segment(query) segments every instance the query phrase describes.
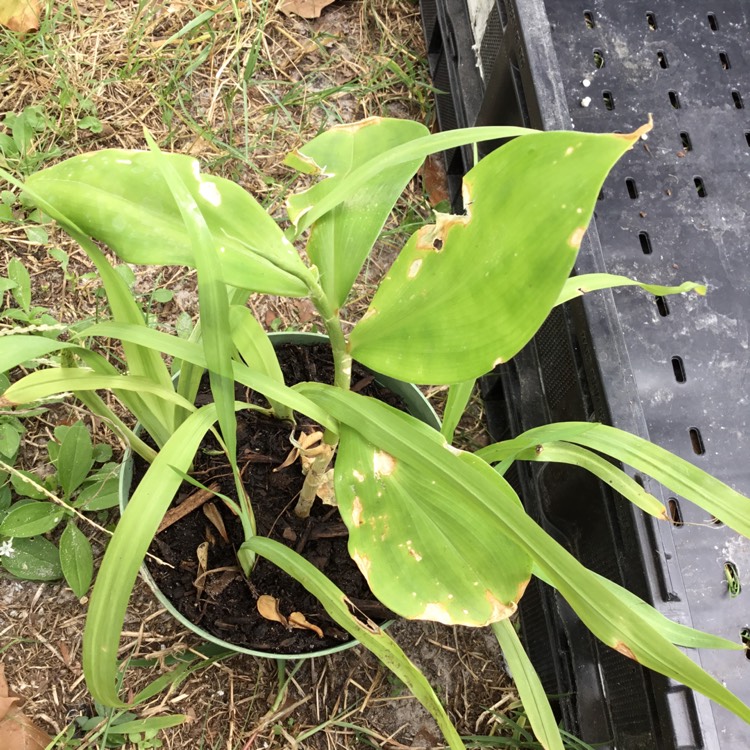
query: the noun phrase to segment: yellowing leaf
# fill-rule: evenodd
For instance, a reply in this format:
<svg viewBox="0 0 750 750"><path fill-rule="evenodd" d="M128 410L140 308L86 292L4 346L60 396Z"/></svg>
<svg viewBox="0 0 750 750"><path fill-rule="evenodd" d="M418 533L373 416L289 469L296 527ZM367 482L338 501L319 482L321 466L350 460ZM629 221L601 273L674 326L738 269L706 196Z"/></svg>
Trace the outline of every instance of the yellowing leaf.
<svg viewBox="0 0 750 750"><path fill-rule="evenodd" d="M42 4L41 0L0 0L0 25L5 26L11 30L22 34L39 28L41 10Z"/></svg>

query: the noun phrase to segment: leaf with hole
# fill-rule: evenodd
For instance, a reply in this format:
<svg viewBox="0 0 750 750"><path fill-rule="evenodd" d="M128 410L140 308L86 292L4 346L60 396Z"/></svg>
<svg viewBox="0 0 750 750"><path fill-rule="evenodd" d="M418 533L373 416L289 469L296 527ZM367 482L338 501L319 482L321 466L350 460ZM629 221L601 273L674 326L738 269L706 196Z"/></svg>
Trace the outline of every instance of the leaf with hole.
<svg viewBox="0 0 750 750"><path fill-rule="evenodd" d="M532 337L554 306L570 274L602 184L611 167L649 127L628 135L602 135L567 132L531 134L511 141L482 159L464 178L465 216L436 215L436 223L418 230L403 249L373 297L371 306L350 334L351 356L385 375L425 384L451 384L475 378L513 357Z"/></svg>

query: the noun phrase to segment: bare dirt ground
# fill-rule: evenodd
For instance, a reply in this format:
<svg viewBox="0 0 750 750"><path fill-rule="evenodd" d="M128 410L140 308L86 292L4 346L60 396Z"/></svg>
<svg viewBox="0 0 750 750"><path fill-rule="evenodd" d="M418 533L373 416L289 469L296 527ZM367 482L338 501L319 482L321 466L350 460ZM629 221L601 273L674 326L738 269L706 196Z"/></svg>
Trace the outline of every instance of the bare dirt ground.
<svg viewBox="0 0 750 750"><path fill-rule="evenodd" d="M431 101L417 4L406 0L338 0L313 21L285 15L269 2L82 2L52 5L39 33L21 39L4 36L0 67L0 115L38 105L46 121L24 158L8 166L21 176L62 157L103 147L143 147L143 127L151 130L162 148L196 155L207 170L236 180L279 216L294 173L280 164L284 154L328 126L375 114L414 118L430 124ZM175 750L277 748L441 748L438 728L414 698L364 649L357 647L333 656L293 664L236 656L196 671L183 682L136 709L140 717L186 714L191 721L159 734L164 747ZM78 717L98 715L84 684L81 667L81 638L86 609L64 585L23 582L0 573L0 657L10 686L28 700L24 711L53 737ZM518 708L492 632L452 628L431 623L397 622L389 631L429 678L463 735L498 735L501 712ZM48 243L40 240L22 218L0 226L0 274L12 257L20 257L32 273L34 302L65 323L96 315L101 304L86 256L52 227ZM168 667L168 657L200 646L200 642L161 610L145 585L139 584L131 603L120 652L122 659L151 659L157 666L129 669L122 693L129 696ZM183 269L155 268L138 272L134 285L148 307L168 330L182 314L196 317L195 278ZM416 180L361 281L360 305L403 239L397 226L421 220L429 209ZM252 298L250 305L268 328L309 328L315 322L307 302ZM45 459L44 446L55 423L80 415L70 404L51 411L27 429L24 461L36 466ZM468 440L482 442L481 415L477 406L467 424ZM176 291L171 302L153 302L152 291L162 286ZM98 558L106 545L105 534L88 529ZM48 248L62 248L70 257L66 274ZM112 439L102 424L89 422L98 439ZM84 739L80 744L57 747L101 747Z"/></svg>

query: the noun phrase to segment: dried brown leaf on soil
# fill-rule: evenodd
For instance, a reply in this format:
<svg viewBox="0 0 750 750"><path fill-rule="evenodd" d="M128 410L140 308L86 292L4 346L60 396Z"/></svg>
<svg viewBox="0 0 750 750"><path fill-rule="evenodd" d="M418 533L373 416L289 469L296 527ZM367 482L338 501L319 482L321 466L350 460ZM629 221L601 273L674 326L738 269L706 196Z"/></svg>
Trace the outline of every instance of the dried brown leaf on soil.
<svg viewBox="0 0 750 750"><path fill-rule="evenodd" d="M288 628L288 619L280 612L278 599L269 595L262 595L258 598L257 605L258 613L267 620L278 622Z"/></svg>
<svg viewBox="0 0 750 750"><path fill-rule="evenodd" d="M4 674L4 665L0 664L0 747L4 750L43 750L53 740L50 736L35 725L31 721L20 709L25 700L10 690Z"/></svg>
<svg viewBox="0 0 750 750"><path fill-rule="evenodd" d="M285 15L294 14L309 19L319 18L323 9L334 2L336 0L285 0L280 9Z"/></svg>
<svg viewBox="0 0 750 750"><path fill-rule="evenodd" d="M295 611L291 613L288 619L290 627L294 629L306 629L315 632L319 638L323 638L324 634L321 628L308 621L304 615L300 612Z"/></svg>
<svg viewBox="0 0 750 750"><path fill-rule="evenodd" d="M22 34L39 28L42 5L42 0L0 0L0 25L5 26L11 30Z"/></svg>
<svg viewBox="0 0 750 750"><path fill-rule="evenodd" d="M424 190L428 198L430 204L433 208L442 202L449 201L450 197L447 174L444 161L442 154L428 156L424 164L422 177Z"/></svg>
<svg viewBox="0 0 750 750"><path fill-rule="evenodd" d="M203 513L216 528L223 540L227 543L229 543L229 539L224 522L219 511L214 503L208 502L203 507Z"/></svg>

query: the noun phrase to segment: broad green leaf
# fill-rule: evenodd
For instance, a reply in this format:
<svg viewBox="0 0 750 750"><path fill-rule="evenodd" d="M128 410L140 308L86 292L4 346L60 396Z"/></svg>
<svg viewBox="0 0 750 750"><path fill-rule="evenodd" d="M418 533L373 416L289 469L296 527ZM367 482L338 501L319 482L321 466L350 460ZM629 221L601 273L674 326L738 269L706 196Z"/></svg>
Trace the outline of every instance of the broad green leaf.
<svg viewBox="0 0 750 750"><path fill-rule="evenodd" d="M21 437L17 429L11 424L7 422L0 422L0 456L11 459L15 456L20 445Z"/></svg>
<svg viewBox="0 0 750 750"><path fill-rule="evenodd" d="M93 556L90 543L85 535L81 532L73 521L69 521L60 539L59 552L61 567L65 579L77 598L81 599L87 592L91 584L93 573Z"/></svg>
<svg viewBox="0 0 750 750"><path fill-rule="evenodd" d="M352 357L377 371L404 380L428 384L454 383L478 377L513 357L533 336L554 306L571 271L603 181L614 164L640 137L642 130L629 135L597 135L572 131L536 133L519 137L483 158L464 178L465 216L436 215L436 224L419 229L403 249L377 291L365 316L354 328L350 337Z"/></svg>
<svg viewBox="0 0 750 750"><path fill-rule="evenodd" d="M11 292L16 302L24 311L28 312L31 305L31 284L29 272L21 261L14 257L8 262L7 270L9 279L16 283Z"/></svg>
<svg viewBox="0 0 750 750"><path fill-rule="evenodd" d="M111 460L113 455L112 447L106 443L98 443L93 446L93 458L96 463L103 463Z"/></svg>
<svg viewBox="0 0 750 750"><path fill-rule="evenodd" d="M65 514L64 508L49 502L41 502L35 501L16 505L11 508L5 516L0 526L0 535L8 537L21 538L27 538L46 533L56 527Z"/></svg>
<svg viewBox="0 0 750 750"><path fill-rule="evenodd" d="M189 230L184 224L178 207L158 166L158 156L151 152L110 149L74 157L37 173L28 179L28 187L85 233L105 243L123 260L129 263L155 265L195 265ZM305 296L308 289L296 274L306 272L304 265L275 222L243 188L225 179L202 174L197 160L184 154L164 155L198 204L210 230L213 248L222 255L221 273L225 283L257 291L290 296Z"/></svg>
<svg viewBox="0 0 750 750"><path fill-rule="evenodd" d="M250 310L244 306L232 305L229 312L229 317L233 342L242 358L251 369L260 371L283 386L284 379L275 350L267 334ZM281 419L292 420L292 409L272 400L271 405L276 416Z"/></svg>
<svg viewBox="0 0 750 750"><path fill-rule="evenodd" d="M61 442L57 458L57 471L59 480L66 497L70 497L75 490L80 486L93 466L93 447L88 429L81 421L77 421L74 425L70 426Z"/></svg>
<svg viewBox="0 0 750 750"><path fill-rule="evenodd" d="M628 286L637 286L650 293L657 296L685 293L693 291L700 295L706 295L706 285L690 282L685 282L678 286L664 286L640 282L624 276L602 273L597 273L571 277L565 283L556 302L558 305L590 292L610 288Z"/></svg>
<svg viewBox="0 0 750 750"><path fill-rule="evenodd" d="M106 551L92 592L84 634L83 653L83 666L87 684L95 700L107 705L121 707L126 705L118 698L118 646L128 602L142 562L158 526L178 489L182 479L170 466L175 466L182 471L187 471L202 440L217 418L215 404L208 404L190 415L161 450L133 493Z"/></svg>
<svg viewBox="0 0 750 750"><path fill-rule="evenodd" d="M89 512L97 511L112 508L117 506L119 496L118 492L119 484L118 476L109 476L111 477L87 485L80 491L72 504L78 509Z"/></svg>
<svg viewBox="0 0 750 750"><path fill-rule="evenodd" d="M17 577L25 580L52 581L62 578L62 571L57 547L42 536L30 539L22 538L13 539L12 544L13 550L10 555L0 557L0 563L8 572Z"/></svg>
<svg viewBox="0 0 750 750"><path fill-rule="evenodd" d="M564 746L552 709L537 672L522 645L512 623L508 619L491 625L495 634L514 680L515 685L532 729L544 750L563 750Z"/></svg>
<svg viewBox="0 0 750 750"><path fill-rule="evenodd" d="M419 157L381 170L372 180L349 194L346 200L318 219L312 226L306 249L311 259L320 271L322 287L334 307L339 308L343 305L360 270L396 201L421 164L423 159ZM287 202L290 218L294 220L314 206L337 187L346 184L351 173L369 161L376 160L395 146L430 134L425 126L415 121L372 117L355 123L336 126L324 132L286 159L286 163L308 172L315 172L325 179L304 192L291 197Z"/></svg>
<svg viewBox="0 0 750 750"><path fill-rule="evenodd" d="M464 745L435 693L422 673L391 638L369 619L363 622L352 613L353 608L345 594L309 562L287 547L268 538L256 536L242 544L253 552L267 558L299 582L318 599L332 618L375 656L404 683L436 721L452 750L464 750Z"/></svg>
<svg viewBox="0 0 750 750"><path fill-rule="evenodd" d="M151 347L168 355L205 368L207 364L202 348L193 342L183 340L155 330L112 323L101 323L90 327L83 332L86 335L104 336L133 342L145 347ZM236 381L260 393L268 399L280 402L309 417L327 429L336 430L336 423L325 411L293 389L279 383L262 373L236 362L233 366L233 376Z"/></svg>
<svg viewBox="0 0 750 750"><path fill-rule="evenodd" d="M425 475L405 460L398 460L360 437L355 430L342 426L335 470L336 497L340 513L349 530L349 551L376 597L404 618L433 620L448 624L483 626L512 615L530 577L531 560L496 529L493 512L483 506L468 507L454 502L452 488ZM373 402L374 414L383 405ZM384 415L379 415L384 425L390 424Z"/></svg>
<svg viewBox="0 0 750 750"><path fill-rule="evenodd" d="M60 224L71 237L81 246L95 266L106 293L113 317L117 322L146 326L142 311L122 278L113 268L99 247L72 220L28 186L20 182L4 170L0 168L0 177L24 191L23 195ZM123 347L126 357L128 371L133 375L142 375L165 387L171 387L171 376L159 353L147 349L143 350L124 342ZM172 405L151 397L147 393L143 399L154 416L151 434L160 446L164 443L173 430L175 417ZM162 430L159 425L166 425Z"/></svg>
<svg viewBox="0 0 750 750"><path fill-rule="evenodd" d="M352 171L345 182L339 183L327 194L320 197L313 206L290 217L295 227L297 237L321 217L348 199L350 195L377 179L380 172L391 167L416 159L423 161L427 155L464 145L494 140L506 139L538 132L534 130L512 126L492 126L460 129L436 133L409 141L393 148L383 154L377 159L372 159ZM291 165L304 172L305 162L300 159L292 159Z"/></svg>
<svg viewBox="0 0 750 750"><path fill-rule="evenodd" d="M46 500L46 494L36 487L43 484L43 479L37 475L27 470L14 470L11 475L11 481L13 488L18 495L36 500Z"/></svg>
<svg viewBox="0 0 750 750"><path fill-rule="evenodd" d="M497 510L482 502L456 497L455 483L425 472L423 462L414 462L403 456L397 458L359 433L359 426L349 426L342 422L335 468L335 485L338 508L349 530L349 551L378 599L404 618L434 620L447 624L482 626L512 615L530 577L532 559L507 538L497 524ZM319 401L337 417L348 405L378 425L380 430L407 438L417 420L376 400L348 392L327 390ZM425 426L417 429L447 454L443 437ZM460 460L494 475L489 466L469 454L463 454Z"/></svg>
<svg viewBox="0 0 750 750"><path fill-rule="evenodd" d="M376 414L366 405L369 400L322 385L309 383L297 386L298 390L328 410L341 424L356 430L364 438L399 462L406 462L421 470L426 481L440 483L453 488L452 504L471 516L480 505L494 511L492 523L500 538L505 537L535 562L535 573L558 589L589 629L608 646L641 663L702 693L750 723L750 709L670 642L662 630L635 608L629 606L532 520L524 511L517 497L505 480L480 460L466 460L466 454L451 451L437 433L403 415L399 418L394 413L385 424L380 408ZM472 536L464 540L471 554Z"/></svg>
<svg viewBox="0 0 750 750"><path fill-rule="evenodd" d="M449 444L453 441L454 433L471 397L476 383L476 378L453 384L449 386L448 392L442 424L441 433Z"/></svg>

